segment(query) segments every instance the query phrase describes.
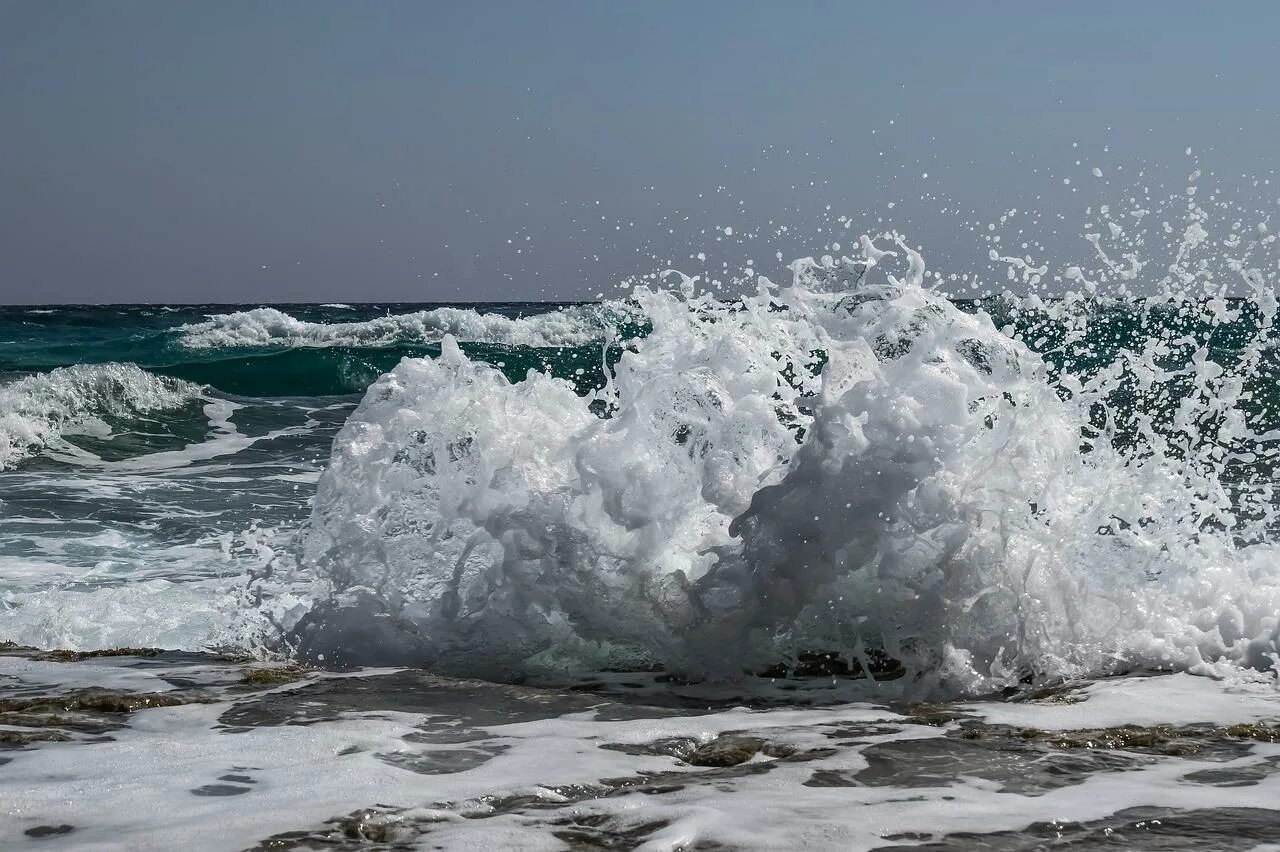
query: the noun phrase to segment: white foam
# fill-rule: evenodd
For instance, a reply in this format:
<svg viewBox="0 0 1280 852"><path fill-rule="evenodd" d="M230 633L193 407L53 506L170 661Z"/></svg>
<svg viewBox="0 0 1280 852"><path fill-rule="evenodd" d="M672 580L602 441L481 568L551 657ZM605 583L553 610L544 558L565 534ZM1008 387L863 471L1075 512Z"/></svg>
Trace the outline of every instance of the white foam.
<svg viewBox="0 0 1280 852"><path fill-rule="evenodd" d="M633 293L654 331L631 346L602 392L579 398L569 384L537 373L513 385L494 368L468 360L448 336L439 360L406 360L374 384L335 441L291 588L311 582L312 613L277 618L308 653L411 661L492 674L655 662L725 677L805 649L837 649L856 660L881 650L907 666L901 688L919 694L984 691L1032 678L1090 676L1120 668L1164 666L1221 675L1223 666L1272 667L1280 621L1280 581L1267 521L1273 513L1265 491L1234 504L1222 483L1226 457L1197 451L1192 463L1171 440L1212 411L1223 425L1215 440L1248 437L1229 373L1200 357L1186 368L1205 408L1179 412L1173 438L1143 420L1139 453L1094 436L1089 453L1079 451L1091 414L1124 379L1118 371L1054 385L1041 358L997 329L984 313L967 314L926 288L923 258L898 238L892 254L865 240L863 258L796 262L792 287L778 289L761 279L760 292L737 303L692 296L692 287ZM1128 375L1158 375L1161 349L1125 355ZM813 376L817 349L828 362Z"/></svg>
<svg viewBox="0 0 1280 852"><path fill-rule="evenodd" d="M85 650L124 647L146 647L198 649L214 646L233 628L236 598L226 583L214 580L129 579L125 582L104 586L47 585L37 591L0 591L0 640L34 647Z"/></svg>
<svg viewBox="0 0 1280 852"><path fill-rule="evenodd" d="M31 376L0 386L0 471L44 448L51 447L77 458L85 456L61 440L62 435L75 433L106 434L101 417L125 417L140 413L180 407L200 397L200 388L190 383L153 375L131 364L106 363L58 368L48 373Z"/></svg>
<svg viewBox="0 0 1280 852"><path fill-rule="evenodd" d="M6 581L0 592L0 640L33 647L84 650L121 647L155 647L196 651L236 645L240 639L245 573L257 569L291 534L290 530L256 529L237 534L223 533L195 542L165 543L145 523L122 531L110 530L91 536L41 534L20 539L24 548L41 555L0 557L0 574Z"/></svg>
<svg viewBox="0 0 1280 852"><path fill-rule="evenodd" d="M942 763L908 787L872 783L835 786L811 783L817 774L850 778L869 767L868 746L911 740L937 740L944 732L869 704L759 712L736 708L702 714L612 720L589 711L509 723L468 719L488 707L411 714L381 707L326 714L323 692L315 698L279 696L275 706L316 707L322 718L309 724L272 724L231 729L219 721L229 702L143 710L131 715L128 727L96 742L41 744L37 749L14 751L0 778L0 815L15 832L42 826L72 825L56 842L62 849L245 849L281 832L322 830L328 820L374 805L387 816L369 823L399 845L439 848L564 848L557 834L573 823L619 832L634 830L645 849L671 850L701 843L745 849L878 849L905 832L930 833L1019 831L1036 822L1095 820L1138 806L1193 810L1271 806L1280 788L1274 765L1280 745L1237 742L1239 757L1112 753L1116 760L1090 767L1084 754L1077 757L1072 778L1026 794ZM803 750L820 749L805 761L772 761L758 772L708 771L663 754L630 754L605 744L641 745L679 736L703 742L728 731L744 731ZM109 663L32 664L0 658L0 673L22 682L124 686L151 691L163 687L145 672L113 673ZM1188 698L1186 679L1154 678L1140 688L1145 701L1168 707ZM575 786L598 787L603 779L647 777L655 783L637 793L621 788L574 802ZM415 760L480 749L487 759L449 769L414 772ZM1264 768L1258 783L1242 786L1196 781L1196 772ZM1047 730L1058 707L1031 704L1020 709L1025 724ZM1212 721L1219 725L1255 721L1254 708L1238 705ZM1229 705L1213 698L1223 687L1202 679L1194 694L1216 711ZM219 784L236 792L234 820L226 820L227 798L198 793ZM519 795L542 804L504 812L494 805L503 797ZM1079 706L1082 721L1107 687ZM1130 701L1131 719L1145 718L1146 708ZM914 768L908 752L901 766Z"/></svg>
<svg viewBox="0 0 1280 852"><path fill-rule="evenodd" d="M287 436L305 434L307 430L305 426L287 427L256 436L248 436L240 432L231 419L234 414L241 406L228 400L214 400L204 405L204 413L211 427L211 434L203 441L188 445L179 450L155 452L120 461L107 462L88 466L100 466L113 471L126 472L148 471L155 472L185 468L194 463L237 453L259 442L268 441Z"/></svg>
<svg viewBox="0 0 1280 852"><path fill-rule="evenodd" d="M585 345L607 339L614 324L627 314L625 307L615 303L562 308L541 314L513 319L496 313L481 314L473 309L446 307L355 322L323 323L303 321L272 307L212 316L206 321L181 326L183 345L193 348L249 347L320 347L349 346L380 347L403 343L439 342L447 334L464 341L528 347L560 347Z"/></svg>
<svg viewBox="0 0 1280 852"><path fill-rule="evenodd" d="M1151 726L1211 723L1223 726L1260 719L1280 718L1280 693L1271 682L1225 684L1183 673L1155 677L1115 678L1083 685L1072 695L1073 702L1038 703L979 702L964 707L989 723L1052 730L1073 730L1131 725Z"/></svg>

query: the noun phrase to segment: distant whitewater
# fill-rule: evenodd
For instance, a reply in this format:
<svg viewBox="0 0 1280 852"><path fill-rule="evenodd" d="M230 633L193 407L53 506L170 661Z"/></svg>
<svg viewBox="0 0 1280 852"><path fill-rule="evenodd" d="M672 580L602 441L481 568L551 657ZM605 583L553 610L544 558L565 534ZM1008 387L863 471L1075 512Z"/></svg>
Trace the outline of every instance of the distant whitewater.
<svg viewBox="0 0 1280 852"><path fill-rule="evenodd" d="M447 339L439 359L406 361L374 384L338 434L288 582L307 582L311 603L274 621L299 653L331 662L408 662L504 679L557 671L666 665L692 676L733 677L816 651L833 652L869 673L886 657L902 667L899 684L913 694L982 692L1027 682L1168 667L1204 672L1235 665L1264 669L1274 666L1280 598L1270 482L1251 488L1239 469L1273 457L1275 436L1249 427L1264 412L1244 390L1263 361L1274 364L1268 336L1276 306L1261 289L1253 301L1117 306L1032 302L1024 314L1072 360L1098 353L1095 323L1143 328L1143 347L1065 372L996 326L987 310L963 311L924 287L924 259L898 238L889 250L865 239L861 258L796 262L792 284L728 302L678 289L634 292L653 330L628 348L593 393L537 373L515 384ZM1208 335L1242 320L1249 329L1229 359L1212 360L1187 329L1202 323Z"/></svg>
<svg viewBox="0 0 1280 852"><path fill-rule="evenodd" d="M263 308L213 316L206 321L180 327L183 345L193 348L258 347L282 346L286 347L383 346L409 342L438 342L448 335L465 341L516 347L551 348L580 346L601 340L612 322L628 318L622 305L575 306L533 316L510 318L499 313L479 314L470 308L444 307L353 322L306 322L274 308ZM351 309L345 305L328 305L336 309Z"/></svg>

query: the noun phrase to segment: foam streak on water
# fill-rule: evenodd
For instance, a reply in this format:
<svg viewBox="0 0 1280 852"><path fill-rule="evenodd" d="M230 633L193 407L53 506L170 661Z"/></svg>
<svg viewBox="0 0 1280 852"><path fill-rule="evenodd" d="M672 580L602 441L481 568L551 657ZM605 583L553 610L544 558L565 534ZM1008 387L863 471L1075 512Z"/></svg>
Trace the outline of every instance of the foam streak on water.
<svg viewBox="0 0 1280 852"><path fill-rule="evenodd" d="M1094 684L1044 701L894 708L865 704L741 706L696 689L658 690L624 680L596 694L449 680L414 671L372 670L343 676L281 670L277 687L246 684L243 665L190 654L48 662L21 656L0 657L21 701L82 701L50 724L29 709L19 734L50 738L0 755L0 835L17 848L39 837L64 849L358 849L386 843L402 848L562 849L577 846L674 850L698 844L743 849L870 850L935 841L931 849L1036 849L1049 840L1082 842L1086 848L1243 849L1276 838L1280 820L1269 807L1280 787L1280 730L1254 723L1278 712L1274 690L1227 690L1208 679L1180 675ZM129 711L129 695L162 706ZM1120 721L1152 727L1102 730Z"/></svg>

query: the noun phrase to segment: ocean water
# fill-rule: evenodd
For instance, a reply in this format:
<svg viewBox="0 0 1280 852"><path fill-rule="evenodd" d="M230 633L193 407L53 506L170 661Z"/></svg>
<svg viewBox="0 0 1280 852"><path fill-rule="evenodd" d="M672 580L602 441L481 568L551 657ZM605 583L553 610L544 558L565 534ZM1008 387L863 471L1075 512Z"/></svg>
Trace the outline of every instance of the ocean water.
<svg viewBox="0 0 1280 852"><path fill-rule="evenodd" d="M1088 263L1057 270L992 250L991 262L1020 294L953 299L920 250L894 233L791 265L787 280L754 279L731 297L678 274L604 304L0 307L0 772L0 844L86 849L539 848L1280 849L1280 572L1274 468L1280 434L1274 240L1264 222L1208 230L1217 217L1182 202L1161 246L1100 226Z"/></svg>

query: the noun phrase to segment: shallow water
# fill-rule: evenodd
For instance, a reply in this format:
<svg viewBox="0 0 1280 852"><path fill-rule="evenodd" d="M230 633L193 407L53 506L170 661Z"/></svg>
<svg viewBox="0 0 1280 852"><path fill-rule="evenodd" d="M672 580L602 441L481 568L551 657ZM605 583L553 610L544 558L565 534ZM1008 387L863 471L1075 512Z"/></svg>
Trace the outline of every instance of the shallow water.
<svg viewBox="0 0 1280 852"><path fill-rule="evenodd" d="M1280 699L1268 685L1225 686L1203 678L1173 675L1071 684L1018 699L914 705L849 702L831 679L752 684L749 693L655 682L653 674L618 674L586 684L538 688L451 679L405 669L326 673L169 652L53 661L40 653L10 650L0 660L4 742L0 749L4 844L19 848L56 839L57 848L100 849L543 848L1037 849L1041 848L1254 849L1280 841L1280 811L1272 809L1280 779Z"/></svg>

